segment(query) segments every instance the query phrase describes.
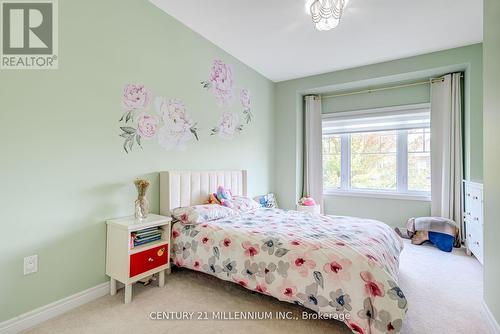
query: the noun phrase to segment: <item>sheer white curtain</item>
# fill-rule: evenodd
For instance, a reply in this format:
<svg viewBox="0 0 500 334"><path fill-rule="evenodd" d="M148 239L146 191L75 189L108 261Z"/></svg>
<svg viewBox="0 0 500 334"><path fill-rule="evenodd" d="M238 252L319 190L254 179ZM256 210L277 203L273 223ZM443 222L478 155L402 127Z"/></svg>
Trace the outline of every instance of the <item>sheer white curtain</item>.
<svg viewBox="0 0 500 334"><path fill-rule="evenodd" d="M462 112L461 73L447 74L442 81L435 81L431 83L431 175L432 193L431 212L432 216L438 216L454 220L460 227L462 240L463 238L463 208L462 189L463 167L462 138Z"/></svg>
<svg viewBox="0 0 500 334"><path fill-rule="evenodd" d="M322 128L321 105L321 98L318 96L311 95L305 97L304 133L304 160L303 191L303 196L309 196L313 197L317 204L321 204L321 210L323 210L322 199L323 201L322 162Z"/></svg>

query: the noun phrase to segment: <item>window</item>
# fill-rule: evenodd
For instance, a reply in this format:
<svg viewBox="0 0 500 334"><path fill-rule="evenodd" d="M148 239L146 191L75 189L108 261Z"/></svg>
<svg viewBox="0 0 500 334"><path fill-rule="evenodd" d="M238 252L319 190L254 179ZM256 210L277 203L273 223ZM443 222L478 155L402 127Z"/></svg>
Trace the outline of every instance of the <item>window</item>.
<svg viewBox="0 0 500 334"><path fill-rule="evenodd" d="M323 119L323 180L325 192L376 193L430 197L430 112L427 105L418 105L353 112L326 114Z"/></svg>

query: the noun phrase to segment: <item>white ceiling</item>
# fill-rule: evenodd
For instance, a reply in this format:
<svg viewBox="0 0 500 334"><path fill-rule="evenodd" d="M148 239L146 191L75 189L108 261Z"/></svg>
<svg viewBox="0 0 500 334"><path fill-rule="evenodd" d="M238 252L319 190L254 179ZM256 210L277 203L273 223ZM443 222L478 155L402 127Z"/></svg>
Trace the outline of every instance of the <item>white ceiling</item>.
<svg viewBox="0 0 500 334"><path fill-rule="evenodd" d="M316 31L306 10L306 0L150 0L157 6L215 44L273 81L279 81L396 59L476 43L482 41L483 0L351 0L338 28L325 32Z"/></svg>

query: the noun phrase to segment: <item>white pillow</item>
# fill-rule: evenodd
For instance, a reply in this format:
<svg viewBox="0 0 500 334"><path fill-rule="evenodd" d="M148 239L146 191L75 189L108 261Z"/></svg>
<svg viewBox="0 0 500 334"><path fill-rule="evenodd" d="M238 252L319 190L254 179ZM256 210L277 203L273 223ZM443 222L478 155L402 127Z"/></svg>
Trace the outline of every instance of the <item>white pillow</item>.
<svg viewBox="0 0 500 334"><path fill-rule="evenodd" d="M231 200L229 201L232 209L237 212L245 212L252 211L261 207L259 203L258 203L254 200L248 197L242 196L233 196Z"/></svg>
<svg viewBox="0 0 500 334"><path fill-rule="evenodd" d="M215 204L205 204L203 205L198 205L187 207L180 207L173 210L172 215L173 219L179 221L184 225L188 225L201 223L227 217L236 213L230 208Z"/></svg>

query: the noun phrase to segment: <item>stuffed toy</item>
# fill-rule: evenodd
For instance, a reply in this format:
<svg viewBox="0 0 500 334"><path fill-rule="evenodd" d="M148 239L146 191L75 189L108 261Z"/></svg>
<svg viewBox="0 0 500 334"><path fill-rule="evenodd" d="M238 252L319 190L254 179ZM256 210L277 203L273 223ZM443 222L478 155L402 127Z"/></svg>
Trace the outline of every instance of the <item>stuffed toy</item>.
<svg viewBox="0 0 500 334"><path fill-rule="evenodd" d="M315 206L316 204L313 198L311 197L302 197L299 201L299 205L306 206Z"/></svg>
<svg viewBox="0 0 500 334"><path fill-rule="evenodd" d="M217 198L217 194L215 193L211 193L209 196L209 198L207 202L208 204L212 204L221 205L221 203Z"/></svg>
<svg viewBox="0 0 500 334"><path fill-rule="evenodd" d="M224 186L219 186L217 190L217 200L219 201L222 206L226 206L227 207L232 208L233 205L231 199L232 201L232 195L230 190L223 187Z"/></svg>

